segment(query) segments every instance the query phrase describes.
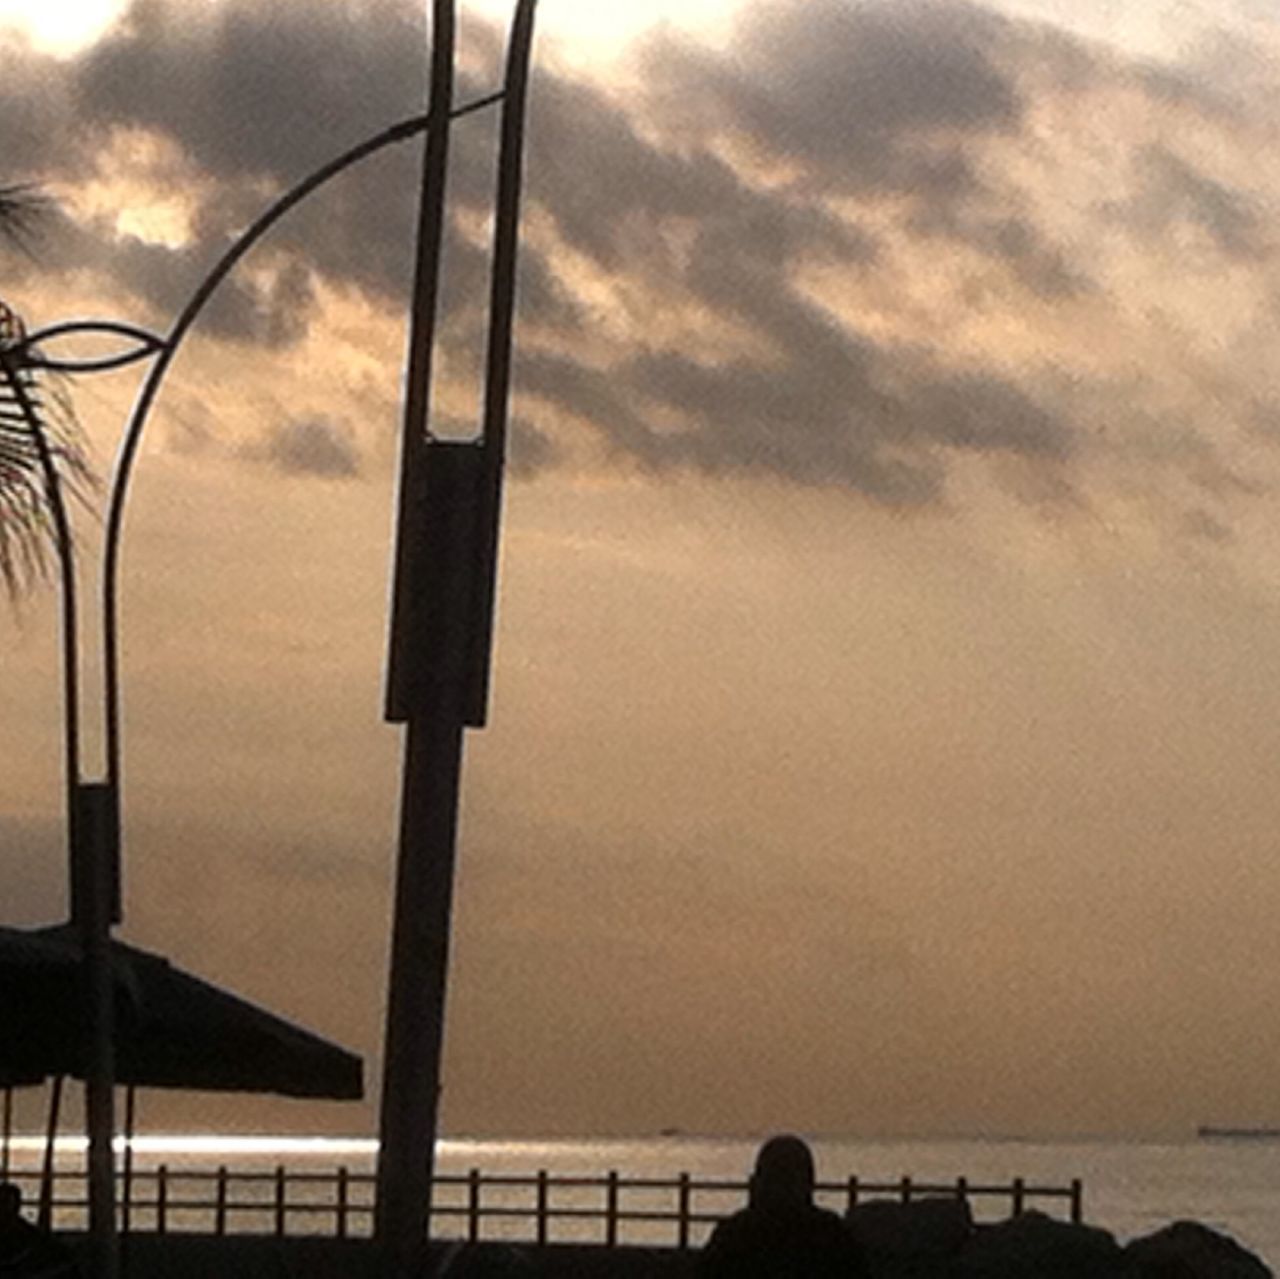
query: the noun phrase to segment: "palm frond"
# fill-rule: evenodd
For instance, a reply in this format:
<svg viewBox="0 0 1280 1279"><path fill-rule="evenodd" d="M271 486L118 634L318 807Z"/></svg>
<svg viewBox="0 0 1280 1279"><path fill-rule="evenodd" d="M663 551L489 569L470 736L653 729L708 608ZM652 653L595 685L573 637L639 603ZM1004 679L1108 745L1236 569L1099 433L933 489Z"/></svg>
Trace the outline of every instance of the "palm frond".
<svg viewBox="0 0 1280 1279"><path fill-rule="evenodd" d="M38 188L29 184L0 184L0 235L24 250L28 249L40 221L47 216L52 207L52 201Z"/></svg>
<svg viewBox="0 0 1280 1279"><path fill-rule="evenodd" d="M47 475L41 456L42 441L64 490L83 497L96 483L86 457L84 441L68 395L47 373L39 379L34 368L17 353L24 334L22 322L15 312L0 300L0 349L14 357L0 362L0 577L11 600L15 600L47 575L56 558L58 545Z"/></svg>

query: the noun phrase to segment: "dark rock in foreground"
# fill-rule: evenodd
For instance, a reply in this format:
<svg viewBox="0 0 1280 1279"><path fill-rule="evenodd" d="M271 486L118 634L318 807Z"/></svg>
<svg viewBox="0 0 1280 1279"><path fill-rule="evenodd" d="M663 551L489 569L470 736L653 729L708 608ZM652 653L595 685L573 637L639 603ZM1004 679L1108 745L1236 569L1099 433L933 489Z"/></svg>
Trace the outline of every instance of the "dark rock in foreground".
<svg viewBox="0 0 1280 1279"><path fill-rule="evenodd" d="M904 1203L896 1200L870 1200L857 1204L847 1215L847 1221L867 1260L872 1279L929 1279L948 1272L952 1262L973 1237L975 1228L968 1201L960 1198L927 1197Z"/></svg>
<svg viewBox="0 0 1280 1279"><path fill-rule="evenodd" d="M1103 1229L1061 1221L1037 1211L1029 1211L1003 1222L980 1228L958 1253L951 1273L962 1279L1127 1279L1125 1251L1110 1232Z"/></svg>
<svg viewBox="0 0 1280 1279"><path fill-rule="evenodd" d="M850 1222L867 1251L870 1279L1273 1279L1269 1267L1230 1237L1194 1222L1181 1221L1122 1247L1106 1230L1064 1222L1033 1211L997 1224L973 1226L967 1207L957 1200L927 1199L906 1204L872 1201L857 1207ZM135 1235L129 1241L128 1279L366 1279L376 1277L375 1256L369 1240L310 1237ZM557 1244L544 1247L487 1243L462 1247L435 1245L433 1265L448 1260L450 1278L535 1279L697 1279L697 1250Z"/></svg>
<svg viewBox="0 0 1280 1279"><path fill-rule="evenodd" d="M1132 1279L1272 1279L1272 1272L1261 1260L1233 1239L1197 1222L1179 1221L1150 1235L1131 1241L1125 1250L1131 1269Z"/></svg>

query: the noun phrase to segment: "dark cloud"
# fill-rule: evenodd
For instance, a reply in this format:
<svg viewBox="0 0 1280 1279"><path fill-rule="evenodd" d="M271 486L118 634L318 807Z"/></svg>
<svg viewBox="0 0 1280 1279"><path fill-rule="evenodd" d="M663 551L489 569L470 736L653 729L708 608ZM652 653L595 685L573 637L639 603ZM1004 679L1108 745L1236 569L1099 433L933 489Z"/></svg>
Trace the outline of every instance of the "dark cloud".
<svg viewBox="0 0 1280 1279"><path fill-rule="evenodd" d="M908 220L912 230L918 234L962 243L1006 267L1028 291L1047 301L1066 299L1096 287L1084 270L1070 261L1062 248L1054 243L1023 214L990 214L980 210L938 206L918 209Z"/></svg>
<svg viewBox="0 0 1280 1279"><path fill-rule="evenodd" d="M1165 146L1155 144L1144 147L1135 158L1138 184L1135 195L1120 207L1121 216L1143 234L1169 233L1180 227L1191 227L1203 233L1218 251L1232 258L1257 259L1266 251L1266 240L1261 216L1244 193L1233 189L1202 172Z"/></svg>
<svg viewBox="0 0 1280 1279"><path fill-rule="evenodd" d="M516 476L527 478L553 467L559 459L560 451L555 441L524 417L516 417L510 423L507 455L509 469Z"/></svg>
<svg viewBox="0 0 1280 1279"><path fill-rule="evenodd" d="M263 177L285 181L300 177L341 150L386 125L419 111L423 100L422 32L418 8L391 0L329 0L323 5L258 5L241 2L208 6L175 5L171 0L135 0L125 20L81 61L74 81L79 115L99 128L120 125L152 129L176 138L201 170L222 178Z"/></svg>
<svg viewBox="0 0 1280 1279"><path fill-rule="evenodd" d="M737 472L773 474L806 485L843 486L888 505L915 505L937 497L944 478L944 451L1015 455L1056 466L1069 460L1074 450L1074 432L1066 422L1017 387L992 375L930 373L928 361L916 353L878 347L826 322L816 309L793 297L791 324L774 325L774 335L789 334L776 361L738 359L711 365L674 352L646 353L602 371L556 357L532 355L521 360L520 379L529 392L601 430L611 449L650 469L691 468L716 475ZM651 423L674 415L679 425L658 430Z"/></svg>
<svg viewBox="0 0 1280 1279"><path fill-rule="evenodd" d="M755 7L742 20L727 58L666 34L653 41L645 62L670 113L739 137L783 164L804 164L804 183L842 190L963 190L971 181L970 170L956 144L967 134L1015 129L1022 112L1016 85L998 63L1001 42L1010 25L986 9L961 1L943 4L912 0L901 3L848 5L840 0L813 0L803 6L775 2Z"/></svg>
<svg viewBox="0 0 1280 1279"><path fill-rule="evenodd" d="M329 479L345 479L355 477L360 471L359 458L351 431L345 425L326 418L301 418L282 423L250 450L252 454L287 474L312 476Z"/></svg>
<svg viewBox="0 0 1280 1279"><path fill-rule="evenodd" d="M5 107L0 113L0 154L3 158L6 183L76 172L83 162L83 149L73 127L70 97L71 84L53 59L33 55L24 44L6 45L0 40L0 99Z"/></svg>

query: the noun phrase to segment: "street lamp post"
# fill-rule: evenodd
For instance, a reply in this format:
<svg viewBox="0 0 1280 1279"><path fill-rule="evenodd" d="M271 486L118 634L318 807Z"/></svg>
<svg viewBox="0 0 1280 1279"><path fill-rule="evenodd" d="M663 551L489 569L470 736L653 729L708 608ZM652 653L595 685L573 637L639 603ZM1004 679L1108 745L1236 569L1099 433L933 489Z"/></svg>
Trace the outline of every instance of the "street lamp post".
<svg viewBox="0 0 1280 1279"><path fill-rule="evenodd" d="M486 717L511 361L526 89L536 0L518 0L508 43L496 200L483 430L477 441L449 442L433 438L429 429L431 379L448 164L448 131L430 134L424 156L415 286L402 443L397 539L387 680L387 719L406 724L399 839L384 1051L375 1227L382 1279L403 1279L416 1272L429 1239L431 1196L438 1119L459 797L464 729L484 726ZM431 115L447 119L452 95L455 29L453 0L433 0Z"/></svg>

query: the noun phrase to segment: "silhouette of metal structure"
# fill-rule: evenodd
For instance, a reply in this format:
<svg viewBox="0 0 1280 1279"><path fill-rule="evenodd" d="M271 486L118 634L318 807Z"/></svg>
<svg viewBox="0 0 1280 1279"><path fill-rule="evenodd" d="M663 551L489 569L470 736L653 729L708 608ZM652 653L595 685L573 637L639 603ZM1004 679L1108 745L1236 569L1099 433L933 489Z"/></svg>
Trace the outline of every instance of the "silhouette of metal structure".
<svg viewBox="0 0 1280 1279"><path fill-rule="evenodd" d="M400 830L383 1070L375 1228L384 1276L413 1274L429 1234L431 1189L437 1129L460 778L464 729L482 727L486 719L511 360L525 104L536 0L518 0L509 37L498 167L482 434L477 442L444 442L429 434L431 379L449 150L448 126L429 133L424 153L415 285L401 458L400 493L387 682L387 719L406 724ZM451 116L455 35L454 0L434 0L430 114L443 121Z"/></svg>
<svg viewBox="0 0 1280 1279"><path fill-rule="evenodd" d="M92 1262L95 1279L113 1279L118 1271L112 1141L114 1130L112 927L120 922L121 717L118 583L125 504L141 438L153 404L183 340L226 275L286 213L331 178L388 146L426 133L402 440L386 703L386 719L406 725L400 832L386 1025L376 1220L382 1274L391 1279L408 1275L428 1239L463 730L485 724L511 360L525 107L536 0L515 0L502 90L454 107L455 0L432 0L430 109L366 139L310 174L271 204L211 268L165 335L119 321L81 320L59 323L0 345L0 371L27 419L43 470L59 559L71 920L79 933L87 1010L85 1076ZM40 369L85 374L151 359L121 438L108 497L102 580L102 625L105 776L83 779L79 753L80 699L75 559L61 484L29 387ZM441 442L429 430L432 359L444 225L450 126L454 119L502 102L482 434L474 442ZM110 334L134 345L102 357L59 357L46 349L59 340L85 333Z"/></svg>

